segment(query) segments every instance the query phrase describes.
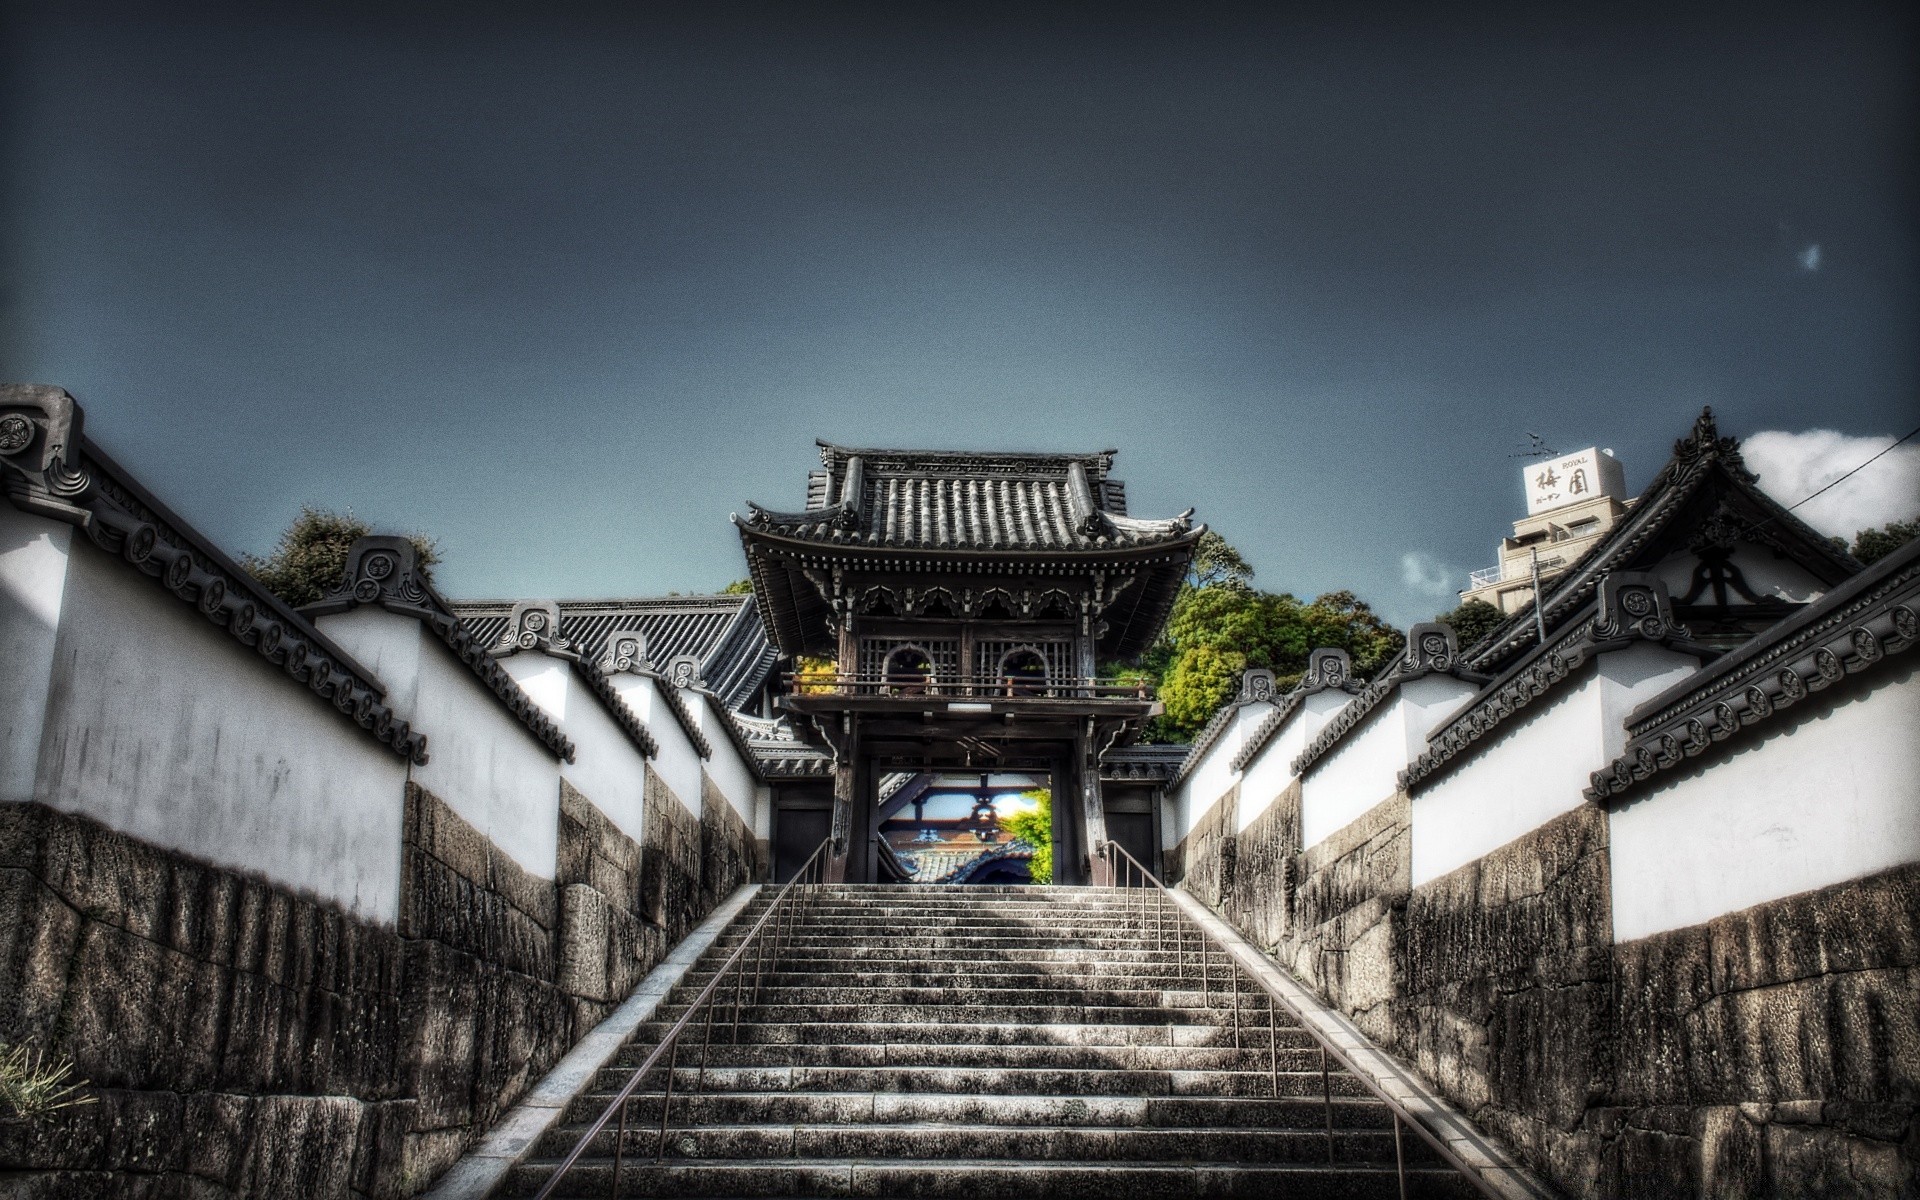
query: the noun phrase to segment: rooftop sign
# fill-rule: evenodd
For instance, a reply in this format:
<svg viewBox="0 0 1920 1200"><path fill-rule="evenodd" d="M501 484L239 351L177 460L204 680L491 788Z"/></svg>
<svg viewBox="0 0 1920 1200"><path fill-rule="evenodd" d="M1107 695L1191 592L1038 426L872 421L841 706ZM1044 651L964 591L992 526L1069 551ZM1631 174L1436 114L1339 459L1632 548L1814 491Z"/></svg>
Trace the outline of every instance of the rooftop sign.
<svg viewBox="0 0 1920 1200"><path fill-rule="evenodd" d="M1593 447L1575 453L1532 464L1522 469L1529 516L1567 505L1604 496L1625 497L1624 468L1612 455Z"/></svg>

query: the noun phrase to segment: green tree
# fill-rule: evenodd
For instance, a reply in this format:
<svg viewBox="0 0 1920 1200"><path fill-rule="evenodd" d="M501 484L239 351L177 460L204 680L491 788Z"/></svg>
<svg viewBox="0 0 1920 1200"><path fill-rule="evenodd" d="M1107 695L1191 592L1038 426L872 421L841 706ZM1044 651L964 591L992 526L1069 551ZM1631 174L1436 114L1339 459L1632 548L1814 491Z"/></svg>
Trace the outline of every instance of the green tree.
<svg viewBox="0 0 1920 1200"><path fill-rule="evenodd" d="M1506 615L1497 607L1483 600L1474 599L1465 602L1449 612L1438 614L1435 619L1452 627L1458 644L1463 649L1474 646L1506 620Z"/></svg>
<svg viewBox="0 0 1920 1200"><path fill-rule="evenodd" d="M1920 536L1920 516L1903 522L1892 522L1881 528L1857 531L1851 550L1852 556L1865 564L1870 564L1893 553L1908 542Z"/></svg>
<svg viewBox="0 0 1920 1200"><path fill-rule="evenodd" d="M1165 712L1147 731L1149 740L1178 741L1193 737L1233 694L1240 673L1249 666L1273 670L1281 687L1292 687L1304 672L1310 651L1323 646L1347 650L1361 676L1369 675L1401 648L1405 640L1350 591L1331 592L1306 603L1290 594L1254 590L1250 583L1252 572L1243 556L1223 541L1207 549L1207 562L1195 570L1175 601L1164 636L1135 663L1107 670L1108 678L1127 678L1137 671L1156 683Z"/></svg>
<svg viewBox="0 0 1920 1200"><path fill-rule="evenodd" d="M358 538L373 533L371 526L349 513L342 515L307 504L280 537L274 550L266 556L242 555L242 565L273 594L295 608L316 602L344 576L349 549ZM440 562L434 542L419 534L408 535L423 569Z"/></svg>
<svg viewBox="0 0 1920 1200"><path fill-rule="evenodd" d="M1220 587L1245 591L1250 589L1254 571L1242 554L1215 531L1207 530L1198 540L1186 580L1188 587L1196 588Z"/></svg>
<svg viewBox="0 0 1920 1200"><path fill-rule="evenodd" d="M742 594L751 594L753 590L751 579L740 579L730 583L723 588L721 594L731 595Z"/></svg>
<svg viewBox="0 0 1920 1200"><path fill-rule="evenodd" d="M1033 884L1050 884L1052 880L1052 823L1051 792L1049 787L1022 792L1023 797L1036 801L1036 809L1016 813L1001 820L1000 827L1011 836L1020 839L1033 848L1033 855L1028 866Z"/></svg>

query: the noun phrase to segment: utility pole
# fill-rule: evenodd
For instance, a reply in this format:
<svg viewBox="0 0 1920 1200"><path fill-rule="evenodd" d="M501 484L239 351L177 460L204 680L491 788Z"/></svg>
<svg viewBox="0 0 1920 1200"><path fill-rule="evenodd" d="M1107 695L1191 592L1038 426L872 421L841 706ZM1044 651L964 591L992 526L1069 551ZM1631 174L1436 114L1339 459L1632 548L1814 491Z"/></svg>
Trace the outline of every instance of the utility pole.
<svg viewBox="0 0 1920 1200"><path fill-rule="evenodd" d="M1544 609L1537 547L1530 547L1531 576L1533 593L1535 623L1539 646L1545 646L1546 632L1544 621Z"/></svg>

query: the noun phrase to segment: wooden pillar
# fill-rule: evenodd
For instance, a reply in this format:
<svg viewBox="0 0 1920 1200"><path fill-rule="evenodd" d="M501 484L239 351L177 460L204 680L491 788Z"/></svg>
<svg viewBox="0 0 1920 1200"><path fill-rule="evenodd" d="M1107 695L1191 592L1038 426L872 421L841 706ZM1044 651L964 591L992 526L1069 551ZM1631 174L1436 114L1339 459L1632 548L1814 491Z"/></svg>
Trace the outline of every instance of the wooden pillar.
<svg viewBox="0 0 1920 1200"><path fill-rule="evenodd" d="M1087 882L1095 886L1109 886L1113 883L1110 865L1098 852L1107 840L1098 758L1103 739L1096 719L1089 717L1083 723L1076 741L1076 761L1079 768L1079 780L1083 803L1083 852L1087 857Z"/></svg>
<svg viewBox="0 0 1920 1200"><path fill-rule="evenodd" d="M849 858L856 845L856 801L859 794L858 743L854 718L848 714L840 714L836 736L830 738L835 757L832 812L830 826L831 843L825 874L827 883L843 883L848 881Z"/></svg>

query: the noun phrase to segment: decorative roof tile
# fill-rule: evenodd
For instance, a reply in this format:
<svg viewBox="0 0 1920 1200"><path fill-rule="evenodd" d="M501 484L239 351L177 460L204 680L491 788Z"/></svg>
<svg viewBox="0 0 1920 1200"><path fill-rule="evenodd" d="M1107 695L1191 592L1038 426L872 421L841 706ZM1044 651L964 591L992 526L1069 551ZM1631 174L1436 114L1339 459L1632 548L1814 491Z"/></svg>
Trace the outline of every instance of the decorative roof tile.
<svg viewBox="0 0 1920 1200"><path fill-rule="evenodd" d="M1914 541L1635 710L1626 721L1629 740L1622 755L1592 776L1587 798L1607 805L1659 775L1728 742L1751 738L1755 727L1793 718L1782 715L1802 701L1847 679L1884 670L1889 659L1912 648L1920 635L1920 540ZM1872 755L1882 748L1862 745L1858 752Z"/></svg>
<svg viewBox="0 0 1920 1200"><path fill-rule="evenodd" d="M1436 673L1475 683L1484 683L1488 677L1469 672L1460 665L1458 647L1451 627L1438 621L1413 625L1409 631L1406 646L1344 707L1336 713L1290 765L1295 777L1301 777L1360 727L1402 684Z"/></svg>
<svg viewBox="0 0 1920 1200"><path fill-rule="evenodd" d="M168 509L82 433L83 412L71 395L56 386L0 384L0 487L16 508L81 528L96 546L114 555L275 666L398 755L419 764L428 761L427 738L393 715L382 683L301 614L275 596L204 536Z"/></svg>
<svg viewBox="0 0 1920 1200"><path fill-rule="evenodd" d="M640 635L644 660L659 669L689 654L697 660L701 679L734 709L746 704L772 676L778 664L778 653L768 640L751 595L731 595L559 601L561 636L586 660L599 663L613 634ZM516 600L473 600L452 602L452 607L486 644L494 645L506 634Z"/></svg>
<svg viewBox="0 0 1920 1200"><path fill-rule="evenodd" d="M747 527L798 539L867 547L930 550L1097 551L1150 545L1181 539L1192 532L1191 511L1166 520L1140 520L1126 515L1123 484L1107 478L1114 451L1086 455L875 450L856 450L820 443L826 478L810 480L808 509L798 512L776 512L752 504Z"/></svg>
<svg viewBox="0 0 1920 1200"><path fill-rule="evenodd" d="M404 537L368 536L358 539L349 550L344 575L319 602L302 607L302 614L318 616L348 611L362 605L373 605L421 621L460 659L526 729L557 757L569 762L575 761L575 747L554 721L519 686L487 649L487 645L463 623L422 572L413 543Z"/></svg>
<svg viewBox="0 0 1920 1200"><path fill-rule="evenodd" d="M1705 408L1687 436L1675 442L1673 456L1623 517L1562 574L1545 584L1541 612L1550 642L1556 629L1593 601L1602 579L1608 572L1642 566L1653 551L1684 538L1757 542L1832 585L1859 571L1859 564L1761 490L1746 467L1735 438L1719 436L1711 408ZM1533 605L1516 612L1465 653L1466 664L1475 671L1496 673L1541 643ZM1697 511L1703 499L1719 504L1722 510L1705 518Z"/></svg>
<svg viewBox="0 0 1920 1200"><path fill-rule="evenodd" d="M1298 711L1307 697L1329 689L1357 695L1363 687L1352 675L1351 660L1346 651L1338 648L1317 648L1310 653L1308 667L1296 687L1281 698L1276 709L1255 729L1229 766L1235 771L1243 771Z"/></svg>

